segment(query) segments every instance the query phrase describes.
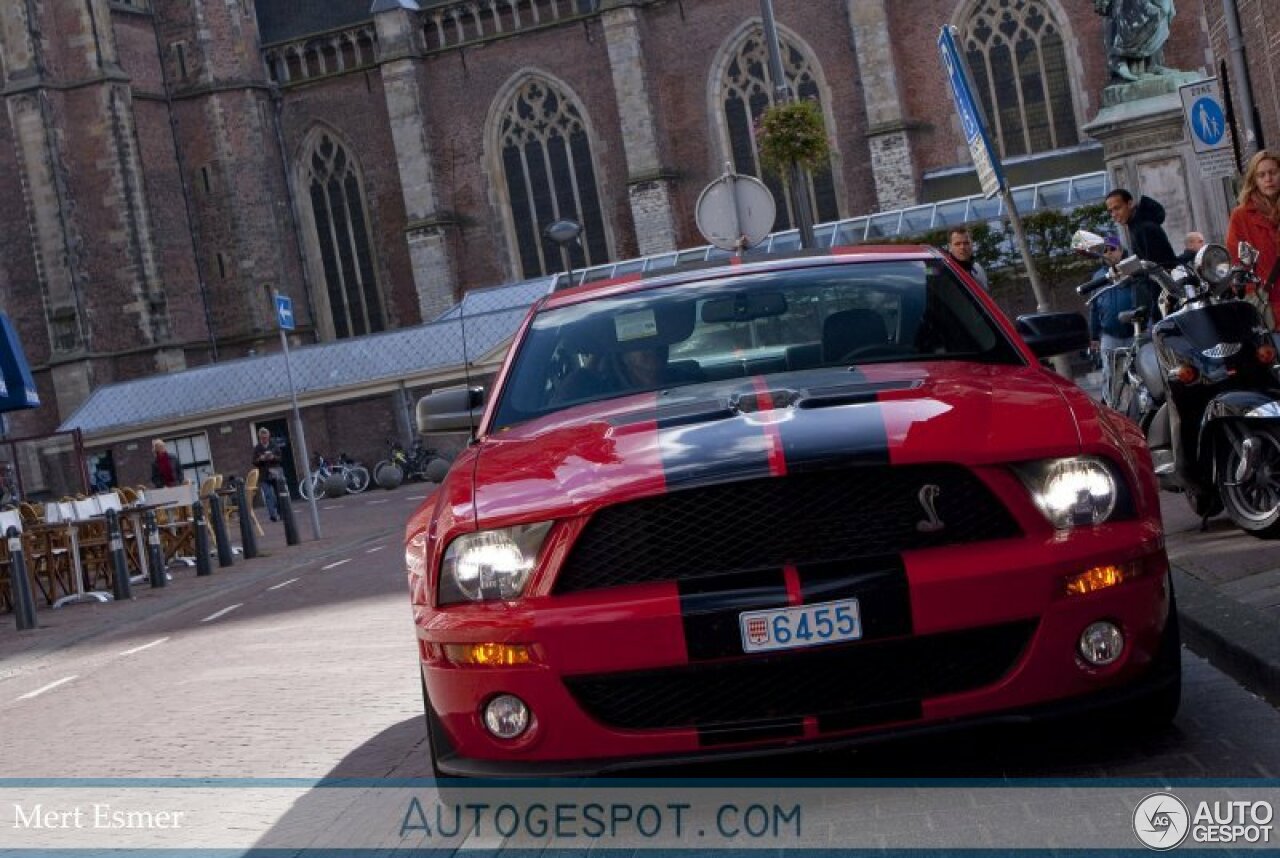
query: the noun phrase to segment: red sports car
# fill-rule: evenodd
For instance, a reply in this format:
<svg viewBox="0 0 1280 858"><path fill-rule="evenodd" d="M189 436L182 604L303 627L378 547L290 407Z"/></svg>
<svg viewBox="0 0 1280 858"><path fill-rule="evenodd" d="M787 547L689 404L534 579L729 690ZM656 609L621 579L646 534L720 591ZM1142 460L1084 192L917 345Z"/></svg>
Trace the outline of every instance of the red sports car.
<svg viewBox="0 0 1280 858"><path fill-rule="evenodd" d="M532 307L487 398L477 389L435 392L418 406L424 432L459 427L487 399L471 443L407 527L406 557L433 759L437 773L485 776L613 771L662 762L848 744L882 736L1105 707L1136 724L1172 719L1180 694L1179 638L1152 467L1139 429L1040 363L1045 356L1084 347L1088 337L1077 314L1041 314L1010 322L982 289L931 248L861 248L582 286L550 294Z"/></svg>

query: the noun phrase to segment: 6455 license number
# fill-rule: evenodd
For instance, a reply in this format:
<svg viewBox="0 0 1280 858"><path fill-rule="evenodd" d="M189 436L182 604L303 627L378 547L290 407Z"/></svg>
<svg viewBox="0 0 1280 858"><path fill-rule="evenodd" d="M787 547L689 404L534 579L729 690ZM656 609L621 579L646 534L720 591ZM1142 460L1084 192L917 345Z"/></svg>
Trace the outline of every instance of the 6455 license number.
<svg viewBox="0 0 1280 858"><path fill-rule="evenodd" d="M858 599L847 599L838 601L795 607L744 612L740 614L740 633L744 652L754 652L800 648L860 639L862 634Z"/></svg>

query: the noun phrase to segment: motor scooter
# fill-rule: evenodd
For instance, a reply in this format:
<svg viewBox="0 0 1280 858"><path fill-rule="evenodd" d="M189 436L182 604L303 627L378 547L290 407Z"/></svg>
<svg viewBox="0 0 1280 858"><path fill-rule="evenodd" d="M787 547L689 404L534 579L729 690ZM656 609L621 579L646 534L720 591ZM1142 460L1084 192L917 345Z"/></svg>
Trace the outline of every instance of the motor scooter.
<svg viewBox="0 0 1280 858"><path fill-rule="evenodd" d="M1191 267L1179 266L1170 271L1132 256L1117 264L1107 278L1118 284L1125 278L1145 277L1160 288L1164 317L1150 326L1151 341L1137 348L1136 371L1147 387L1148 403L1138 414L1162 489L1184 492L1194 512L1206 519L1225 509L1234 524L1257 538L1280 538L1280 369L1276 345L1259 312L1243 295L1259 283L1253 269L1258 252L1242 241L1238 253L1241 264L1233 267L1229 252L1222 245L1207 245L1198 252ZM1101 250L1102 238L1082 230L1073 239L1073 248L1092 254Z"/></svg>

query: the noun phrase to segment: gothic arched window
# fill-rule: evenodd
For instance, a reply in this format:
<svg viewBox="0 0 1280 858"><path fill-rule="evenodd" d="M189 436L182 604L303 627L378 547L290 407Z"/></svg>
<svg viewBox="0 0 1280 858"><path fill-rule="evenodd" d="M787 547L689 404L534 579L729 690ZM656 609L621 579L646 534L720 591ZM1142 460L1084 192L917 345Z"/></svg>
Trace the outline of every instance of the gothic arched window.
<svg viewBox="0 0 1280 858"><path fill-rule="evenodd" d="M745 35L731 54L720 75L720 97L735 172L760 177L773 193L778 205L776 229L789 229L795 222L790 196L785 194L779 177L759 169L754 126L758 118L774 100L774 87L769 74L768 52L760 28ZM816 64L803 52L784 37L779 38L784 73L795 97L821 102ZM810 197L813 202L815 223L839 219L839 214L832 170L824 169L810 175Z"/></svg>
<svg viewBox="0 0 1280 858"><path fill-rule="evenodd" d="M372 262L368 224L358 170L344 148L327 133L321 133L304 159L303 168L311 205L315 247L324 279L323 297L333 336L345 338L384 330L385 316Z"/></svg>
<svg viewBox="0 0 1280 858"><path fill-rule="evenodd" d="M1079 143L1079 135L1062 29L1041 0L979 0L965 24L961 44L1001 153L1005 157L1049 151Z"/></svg>
<svg viewBox="0 0 1280 858"><path fill-rule="evenodd" d="M568 246L573 267L601 264L610 258L588 131L580 109L572 97L544 78L530 78L518 86L498 121L498 146L509 198L511 215L523 277L530 278L563 270L558 247L542 237L542 229L558 219L572 219L584 227L578 241Z"/></svg>

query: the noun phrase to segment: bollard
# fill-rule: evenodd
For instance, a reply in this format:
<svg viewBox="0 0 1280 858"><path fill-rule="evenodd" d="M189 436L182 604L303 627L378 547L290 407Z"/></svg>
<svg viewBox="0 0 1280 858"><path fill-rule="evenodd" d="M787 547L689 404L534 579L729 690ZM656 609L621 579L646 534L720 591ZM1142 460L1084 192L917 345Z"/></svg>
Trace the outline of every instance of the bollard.
<svg viewBox="0 0 1280 858"><path fill-rule="evenodd" d="M251 559L257 557L256 535L253 528L251 509L252 498L248 496L247 488L243 480L237 480L235 486L236 500L244 560Z"/></svg>
<svg viewBox="0 0 1280 858"><path fill-rule="evenodd" d="M116 601L132 599L131 582L124 550L123 538L120 522L119 513L113 509L109 509L106 514L109 543L114 572L113 581L113 596Z"/></svg>
<svg viewBox="0 0 1280 858"><path fill-rule="evenodd" d="M6 531L10 560L10 577L17 631L31 630L36 627L34 599L27 573L21 535L17 527L10 525Z"/></svg>
<svg viewBox="0 0 1280 858"><path fill-rule="evenodd" d="M221 497L215 493L209 496L210 509L209 513L212 519L219 566L224 567L231 566L234 560L233 550L226 527Z"/></svg>
<svg viewBox="0 0 1280 858"><path fill-rule="evenodd" d="M291 498L285 479L279 478L276 481L278 510L284 526L287 545L296 545L299 541L295 517L292 509Z"/></svg>
<svg viewBox="0 0 1280 858"><path fill-rule="evenodd" d="M193 518L196 571L197 576L207 576L212 574L212 568L210 560L210 551L208 527L202 503L197 502L193 506Z"/></svg>
<svg viewBox="0 0 1280 858"><path fill-rule="evenodd" d="M166 567L163 551L161 544L155 510L148 510L145 515L145 522L147 541L149 581L152 588L162 588L167 586Z"/></svg>

